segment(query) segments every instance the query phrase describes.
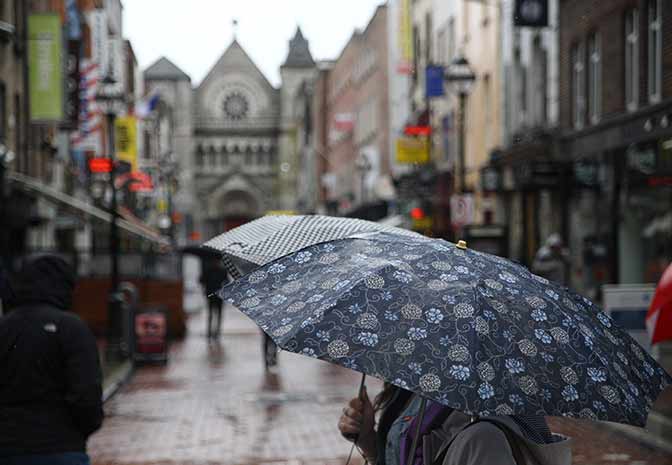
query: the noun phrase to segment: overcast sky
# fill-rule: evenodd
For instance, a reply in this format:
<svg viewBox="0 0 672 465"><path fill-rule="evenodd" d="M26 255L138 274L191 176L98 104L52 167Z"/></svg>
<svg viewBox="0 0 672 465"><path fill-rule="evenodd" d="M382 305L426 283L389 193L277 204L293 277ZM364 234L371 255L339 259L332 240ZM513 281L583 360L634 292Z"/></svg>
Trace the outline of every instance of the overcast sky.
<svg viewBox="0 0 672 465"><path fill-rule="evenodd" d="M312 54L317 59L332 59L337 57L355 28L365 28L376 7L385 0L123 0L125 37L131 40L140 64L143 70L161 56L166 56L191 76L195 85L200 82L231 42L233 35L232 19L238 19L238 40L255 62L274 85L279 84L279 67L287 56L288 43L299 24L310 43Z"/></svg>

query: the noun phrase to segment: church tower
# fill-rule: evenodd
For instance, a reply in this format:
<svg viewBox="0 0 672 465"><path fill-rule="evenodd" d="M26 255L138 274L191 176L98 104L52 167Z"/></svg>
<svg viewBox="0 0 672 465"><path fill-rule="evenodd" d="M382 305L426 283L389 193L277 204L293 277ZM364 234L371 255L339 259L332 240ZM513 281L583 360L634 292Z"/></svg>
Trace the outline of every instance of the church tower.
<svg viewBox="0 0 672 465"><path fill-rule="evenodd" d="M303 35L302 30L298 27L294 38L290 41L288 56L280 70L281 78L280 100L281 110L278 175L278 183L277 187L280 210L297 210L297 185L300 169L300 152L299 128L297 122L299 95L301 88L306 85L312 85L317 75L316 64L310 51L309 42Z"/></svg>

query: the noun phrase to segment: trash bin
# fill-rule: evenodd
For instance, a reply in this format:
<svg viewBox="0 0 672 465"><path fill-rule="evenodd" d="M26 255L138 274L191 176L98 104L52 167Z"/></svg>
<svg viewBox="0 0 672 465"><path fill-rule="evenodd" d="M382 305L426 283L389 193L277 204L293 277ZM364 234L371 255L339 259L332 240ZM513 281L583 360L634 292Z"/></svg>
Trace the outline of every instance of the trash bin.
<svg viewBox="0 0 672 465"><path fill-rule="evenodd" d="M134 316L134 360L138 363L155 363L166 364L168 360L168 330L167 311L165 307L159 306L150 306L138 308Z"/></svg>

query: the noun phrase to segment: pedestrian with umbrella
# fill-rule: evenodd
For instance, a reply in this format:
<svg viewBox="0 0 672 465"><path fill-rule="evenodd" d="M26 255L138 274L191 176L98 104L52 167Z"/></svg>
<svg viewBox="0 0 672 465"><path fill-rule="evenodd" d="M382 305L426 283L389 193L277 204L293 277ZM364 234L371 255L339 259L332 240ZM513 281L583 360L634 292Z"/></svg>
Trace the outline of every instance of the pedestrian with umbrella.
<svg viewBox="0 0 672 465"><path fill-rule="evenodd" d="M505 259L467 249L466 244L374 231L308 247L256 269L224 290L229 299L274 339L282 349L335 363L378 378L419 396L419 426L429 400L464 414L466 418L521 417L566 416L643 426L654 401L672 379L643 349L592 302ZM413 462L422 428L417 427L406 464ZM525 422L518 422L505 425L525 439Z"/></svg>
<svg viewBox="0 0 672 465"><path fill-rule="evenodd" d="M237 279L279 258L298 251L306 247L327 241L349 237L350 235L369 232L382 231L392 234L421 237L416 233L393 227L385 226L365 220L314 215L303 216L299 215L269 215L235 228L208 241L198 252L214 251L221 255L226 269L233 278ZM277 347L273 340L267 333L263 333L263 345L262 350L265 367L268 369L277 364Z"/></svg>
<svg viewBox="0 0 672 465"><path fill-rule="evenodd" d="M221 330L223 304L222 299L216 294L228 281L228 275L225 267L222 261L221 253L213 249L195 245L191 245L179 249L183 255L192 255L198 257L201 262L201 270L199 281L204 291L207 308L207 317L206 338L211 339L218 338Z"/></svg>
<svg viewBox="0 0 672 465"><path fill-rule="evenodd" d="M218 291L228 282L228 275L220 258L208 259L203 263L203 271L200 278L200 281L204 289L208 305L207 328L207 339L215 339L219 337L221 328L223 303L222 298L218 295Z"/></svg>

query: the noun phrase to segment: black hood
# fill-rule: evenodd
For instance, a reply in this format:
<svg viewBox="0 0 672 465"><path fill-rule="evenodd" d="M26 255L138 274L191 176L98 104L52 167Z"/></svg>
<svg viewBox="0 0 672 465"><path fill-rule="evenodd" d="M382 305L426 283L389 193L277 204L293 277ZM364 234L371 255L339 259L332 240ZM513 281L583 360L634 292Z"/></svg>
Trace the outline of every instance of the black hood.
<svg viewBox="0 0 672 465"><path fill-rule="evenodd" d="M63 310L70 310L72 302L72 296L75 284L75 273L71 266L60 257L51 255L44 255L27 260L15 279L13 285L13 297L12 306L16 307L40 304L47 304Z"/></svg>

